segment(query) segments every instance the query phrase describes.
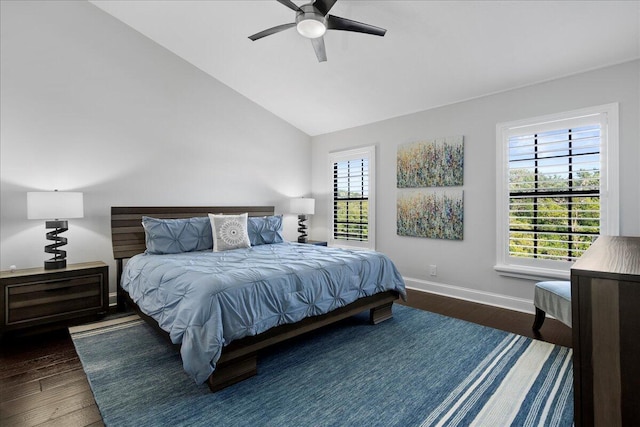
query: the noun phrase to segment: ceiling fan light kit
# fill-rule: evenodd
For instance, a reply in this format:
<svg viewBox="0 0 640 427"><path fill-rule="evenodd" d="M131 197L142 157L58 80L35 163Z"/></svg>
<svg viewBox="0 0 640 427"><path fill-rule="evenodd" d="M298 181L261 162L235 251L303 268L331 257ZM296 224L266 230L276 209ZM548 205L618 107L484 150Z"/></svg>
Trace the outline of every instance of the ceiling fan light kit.
<svg viewBox="0 0 640 427"><path fill-rule="evenodd" d="M337 0L316 0L299 7L290 0L276 0L297 13L295 23L282 24L257 33L249 37L253 41L260 39L295 26L299 34L306 38L310 39L319 62L323 62L327 60L323 37L327 29L356 32L380 36L384 36L386 32L385 29L371 25L327 14L329 10L334 6Z"/></svg>
<svg viewBox="0 0 640 427"><path fill-rule="evenodd" d="M301 6L296 15L296 26L298 33L304 37L312 39L321 37L325 34L326 30L325 16L320 13L314 8L312 4L306 4L308 5Z"/></svg>
<svg viewBox="0 0 640 427"><path fill-rule="evenodd" d="M313 19L305 19L298 22L296 27L299 34L307 38L311 39L321 37L326 33L326 27L323 23Z"/></svg>

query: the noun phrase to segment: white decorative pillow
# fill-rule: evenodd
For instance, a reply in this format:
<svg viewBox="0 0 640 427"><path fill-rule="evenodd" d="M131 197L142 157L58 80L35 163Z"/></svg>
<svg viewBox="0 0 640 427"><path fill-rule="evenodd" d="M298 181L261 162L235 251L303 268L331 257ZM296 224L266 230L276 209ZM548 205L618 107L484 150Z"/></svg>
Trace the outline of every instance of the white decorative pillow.
<svg viewBox="0 0 640 427"><path fill-rule="evenodd" d="M213 251L216 252L234 249L251 247L247 229L247 223L248 213L239 215L234 215L208 214L211 224L213 239Z"/></svg>

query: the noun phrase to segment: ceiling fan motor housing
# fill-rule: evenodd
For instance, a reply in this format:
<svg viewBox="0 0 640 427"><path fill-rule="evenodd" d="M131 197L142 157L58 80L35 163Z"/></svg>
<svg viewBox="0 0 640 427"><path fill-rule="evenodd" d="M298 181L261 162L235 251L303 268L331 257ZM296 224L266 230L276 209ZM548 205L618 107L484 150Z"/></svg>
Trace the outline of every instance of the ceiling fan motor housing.
<svg viewBox="0 0 640 427"><path fill-rule="evenodd" d="M296 28L301 35L308 38L315 38L322 37L326 31L327 27L325 16L310 4L305 4L307 5L300 6L300 10L296 14Z"/></svg>

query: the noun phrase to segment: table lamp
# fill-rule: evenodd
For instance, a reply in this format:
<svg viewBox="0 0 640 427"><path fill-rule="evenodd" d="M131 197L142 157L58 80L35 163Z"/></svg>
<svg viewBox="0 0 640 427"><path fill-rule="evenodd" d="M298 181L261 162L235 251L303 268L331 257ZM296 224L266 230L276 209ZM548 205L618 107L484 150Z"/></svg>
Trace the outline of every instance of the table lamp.
<svg viewBox="0 0 640 427"><path fill-rule="evenodd" d="M300 243L307 243L307 228L305 224L306 219L307 219L306 215L313 215L315 207L315 199L311 198L293 198L290 202L290 212L298 215L298 230L299 234L298 241Z"/></svg>
<svg viewBox="0 0 640 427"><path fill-rule="evenodd" d="M27 192L27 215L28 219L45 219L45 228L54 230L46 233L46 239L55 242L45 246L45 253L53 254L54 257L44 262L44 270L66 268L66 251L59 249L62 246L66 245L68 240L59 235L68 230L68 223L67 219L83 217L83 193L79 192L61 192L56 190L48 192Z"/></svg>

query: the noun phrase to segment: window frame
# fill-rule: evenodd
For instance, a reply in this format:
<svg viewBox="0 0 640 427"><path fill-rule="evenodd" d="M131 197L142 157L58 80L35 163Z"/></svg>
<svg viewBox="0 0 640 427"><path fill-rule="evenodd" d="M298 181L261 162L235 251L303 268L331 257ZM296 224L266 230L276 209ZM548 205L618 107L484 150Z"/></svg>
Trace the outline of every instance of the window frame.
<svg viewBox="0 0 640 427"><path fill-rule="evenodd" d="M604 105L509 122L497 123L496 128L496 263L494 269L501 275L530 279L569 279L572 262L514 257L509 257L509 138L516 135L538 133L550 130L570 128L585 123L601 123L600 174L600 235L619 236L619 161L618 150L619 142L618 103Z"/></svg>
<svg viewBox="0 0 640 427"><path fill-rule="evenodd" d="M375 186L376 152L376 145L362 147L351 149L329 152L329 175L330 179L329 186L329 223L328 242L329 246L375 250L375 224L376 190ZM368 187L369 191L368 202L368 240L364 241L340 239L334 238L334 179L333 172L335 163L343 161L354 160L368 158L369 169L368 170Z"/></svg>

